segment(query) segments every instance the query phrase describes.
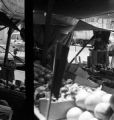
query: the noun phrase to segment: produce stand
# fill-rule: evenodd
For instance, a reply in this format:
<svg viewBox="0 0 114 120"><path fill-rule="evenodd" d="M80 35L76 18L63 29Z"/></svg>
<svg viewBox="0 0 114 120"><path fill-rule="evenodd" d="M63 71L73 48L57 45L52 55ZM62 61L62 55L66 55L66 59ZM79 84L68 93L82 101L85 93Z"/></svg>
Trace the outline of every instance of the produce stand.
<svg viewBox="0 0 114 120"><path fill-rule="evenodd" d="M44 119L49 120L60 120L64 119L71 120L82 120L83 116L86 116L85 120L91 119L89 117L93 118L100 120L110 119L113 113L114 113L113 108L113 103L110 103L110 100L114 98L113 94L114 92L113 88L107 87L104 83L108 81L106 81L106 77L102 75L104 71L106 72L104 68L100 69L101 74L98 74L98 70L93 68L89 68L89 70L91 70L92 75L84 68L83 64L79 63L75 66L71 66L72 62L75 58L73 58L73 59L65 69L65 62L66 56L65 58L66 53L65 53L67 50L63 52L61 48L62 48L63 44L57 44L55 51L54 61L52 74L50 76L47 81L48 82L45 81L46 77L45 77L47 73L45 67L42 72L41 70L38 66L34 65L35 75L35 77L37 72L38 76L34 78L36 82L36 84L40 82L39 86L36 87L34 97L35 101L35 105L39 110L40 114L44 116ZM96 74L98 80L94 81L91 77ZM75 56L77 57L84 48L85 46L78 52L79 53ZM69 70L73 77L70 76L70 75L66 77L65 75L68 75ZM101 75L104 77L100 82ZM98 111L99 106L100 106L102 110ZM92 40L95 36L94 36L90 39ZM68 74L64 74L65 71ZM48 70L48 74L50 74L49 72ZM111 74L111 72L108 73ZM103 113L100 112L104 111L103 112ZM77 113L80 112L79 114Z"/></svg>
<svg viewBox="0 0 114 120"><path fill-rule="evenodd" d="M37 25L41 27L44 31L35 33L40 35L36 37L35 38L35 43L39 42L40 43L37 47L44 50L43 51L43 56L41 52L41 57L40 61L36 64L34 64L34 97L34 113L36 117L40 120L83 120L89 120L91 119L86 117L89 116L93 120L105 120L109 120L114 112L113 107L113 103L109 102L113 97L112 92L110 93L106 92L103 90L105 86L96 82L96 83L90 79L89 74L85 74L88 73L79 65L75 67L77 68L70 69L72 63L75 59L86 46L89 42L93 41L94 37L96 40L96 36L92 37L76 55L72 60L68 66L67 65L67 57L68 49L66 48L69 48L72 37L72 33L77 27L78 26L78 29L83 30L83 27L84 26L85 26L84 30L89 28L89 30L101 31L99 33L104 30L85 23L86 22L80 21L78 22L82 25L80 28L75 20L75 24L69 27L71 29L69 30L63 30L63 32L67 32L68 33L64 35L64 39L61 38L61 39L57 41L56 38L52 39L53 38L51 32L51 26L55 27L56 28L51 21L53 21L53 10L57 10L51 8L57 8L56 3L54 7L53 3L58 1L54 0L56 1L49 0L47 6L46 16L44 12L43 16L44 15L46 19L46 24L44 21L43 25L42 25L37 22L38 23ZM45 60L48 55L48 45L50 47L49 48L53 48L54 53L51 57L53 56L53 62L51 67L50 69L52 70L47 70L47 66L45 66L49 63ZM58 24L59 26L61 22L64 27L67 20L67 19L63 20L61 20L65 18L63 17L60 21L60 17L59 19ZM107 40L107 39L106 35L105 37L106 32L108 33L107 37L108 36L110 32L110 30L105 30L104 34L103 39ZM35 5L36 14L38 12L39 8L38 4ZM45 38L38 41L37 41L41 34ZM98 107L102 105L102 110L98 112ZM60 2L59 1L57 5L64 5ZM59 29L55 32L60 32L61 30ZM96 113L102 114L101 116ZM103 115L101 111L105 113ZM54 37L58 34L53 34L55 35ZM44 4L41 1L42 5ZM107 111L111 111L112 112L107 112ZM101 41L102 43L105 41ZM105 45L103 47L107 45L105 43ZM97 50L94 52L98 52ZM108 100L107 98L106 96L108 96ZM98 38L100 35L97 36ZM72 1L68 2L69 3ZM57 44L60 43L59 45ZM39 30L40 31L40 27Z"/></svg>
<svg viewBox="0 0 114 120"><path fill-rule="evenodd" d="M66 57L62 57L66 55L66 54L63 49L57 49L57 48L61 48L65 45L61 44L60 45L59 47L57 46L55 50L54 63L53 67L53 71L50 71L40 65L40 62L37 63L37 65L34 65L35 78L35 87L34 100L34 104L36 108L39 112L39 115L35 113L37 117L41 120L39 116L41 115L44 117L44 120L64 120L62 119L71 120L82 120L82 118L85 120L93 119L102 120L110 120L112 116L114 113L114 103L110 101L114 98L114 92L113 88L108 87L103 84L104 81L105 83L105 75L102 82L101 80L101 84L100 82L92 80L90 74L82 67L81 63L78 64L74 70L74 68L70 69L70 68L72 61L71 61L69 66L67 68L67 73L69 69L72 74L73 71L74 78L67 78L64 80L65 76L64 73L66 69L65 68ZM97 73L99 72L95 69L93 69L92 74L93 76L94 71ZM103 73L105 69L101 69L101 73ZM48 74L48 78L46 77L47 75L45 74ZM100 111L97 109L100 108ZM97 75L99 78L98 73Z"/></svg>
<svg viewBox="0 0 114 120"><path fill-rule="evenodd" d="M96 117L95 112L94 110L90 110L87 108L83 108L77 101L79 98L75 96L78 96L82 94L84 94L85 91L94 95L94 92L97 91L102 94L102 93L106 95L110 95L114 93L112 88L112 92L110 87L106 88L106 86L101 86L93 84L93 86L85 85L84 86L84 82L81 86L80 83L76 83L79 81L75 82L69 83L68 82L60 88L60 97L57 99L53 98L53 95L52 98L51 103L49 111L49 115L48 120L68 120L68 118L66 118L67 113L70 109L75 107L80 109L84 112L83 113L88 111L90 113ZM40 86L38 84L37 86L37 81L35 84L36 87L35 88L38 94L39 93L43 93L44 91L45 97L41 97L41 98L37 96L35 99L35 107L36 107L35 111L38 111L34 113L36 115L38 119L42 120L46 120L48 106L49 102L50 94L49 90L46 88L45 87L40 89L41 85ZM42 72L51 73L51 71L46 68L45 68L42 66L37 64L37 66L35 63L34 68L35 70L39 68L39 72L42 73ZM104 95L100 95L100 98L103 98L104 101L97 102L99 103L97 104L106 103L110 103L108 97L104 99L102 96ZM39 115L41 115L45 118L44 119L40 119ZM79 78L79 75L77 79L82 79L83 82L84 78L80 78ZM65 93L63 92L68 91ZM85 98L87 98L90 96L88 95L89 96ZM101 119L96 118L99 120ZM39 86L39 88L38 90L38 86ZM89 80L88 83L90 82ZM83 77L83 75L81 76ZM82 71L81 72L82 74ZM68 80L69 82L69 79ZM105 89L107 90L104 90Z"/></svg>

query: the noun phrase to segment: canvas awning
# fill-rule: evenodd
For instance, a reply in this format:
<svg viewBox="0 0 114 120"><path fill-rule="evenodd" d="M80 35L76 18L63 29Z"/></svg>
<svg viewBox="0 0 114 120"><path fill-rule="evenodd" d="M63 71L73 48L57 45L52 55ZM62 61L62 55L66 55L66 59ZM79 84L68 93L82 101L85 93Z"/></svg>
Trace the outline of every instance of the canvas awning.
<svg viewBox="0 0 114 120"><path fill-rule="evenodd" d="M67 33L71 31L73 27L73 31L90 31L88 30L97 31L110 31L111 32L112 31L113 33L114 30L108 29L100 28L96 26L94 26L88 23L81 20L79 20L76 25L67 27L68 28L63 28L62 31L67 32Z"/></svg>
<svg viewBox="0 0 114 120"><path fill-rule="evenodd" d="M88 30L99 31L113 31L111 30L105 29L94 26L88 23L81 20L79 20L74 29L74 31Z"/></svg>
<svg viewBox="0 0 114 120"><path fill-rule="evenodd" d="M1 28L0 29L1 30L2 30L7 27L14 28L12 29L17 30L19 31L18 27L15 25L21 24L19 23L24 22L24 0L1 0L0 3L0 26L5 26Z"/></svg>
<svg viewBox="0 0 114 120"><path fill-rule="evenodd" d="M65 33L66 34L67 34L72 31L82 31L86 30L86 31L90 30L97 31L111 31L113 30L109 30L96 27L92 25L81 20L76 19L71 17L68 17L68 18L61 15L61 17L58 15L52 15L51 23L50 28L51 28L50 39L48 40L50 44L51 47L52 42L54 45L54 41L59 40L57 39L62 40L67 37L65 37ZM44 32L43 34L44 30L42 30L46 27L45 20L46 18L44 14L39 12L40 13L34 13L33 16L33 22L36 34L35 32L34 34L36 41L37 41L41 42L38 44L42 43L43 46L43 44L44 36L43 38ZM72 23L74 22L75 24ZM42 25L42 29L41 27ZM63 33L64 35L62 35Z"/></svg>
<svg viewBox="0 0 114 120"><path fill-rule="evenodd" d="M58 15L52 15L51 24L51 26L55 27L60 30L64 33L65 33L69 32L74 26L74 31L88 30L99 31L110 31L112 30L102 29L104 28L99 28L88 23L81 20L76 19L71 17L67 17L60 15L62 16ZM46 16L45 18L44 13L42 13L38 12L36 15L34 12L33 17L33 24L36 25L45 25Z"/></svg>
<svg viewBox="0 0 114 120"><path fill-rule="evenodd" d="M12 18L23 20L24 18L24 2L26 1L22 0L1 0L0 3L0 10L4 12L6 14L8 14L6 15Z"/></svg>
<svg viewBox="0 0 114 120"><path fill-rule="evenodd" d="M54 4L52 8L52 13L55 14L59 14L61 15L74 17L80 19L94 16L106 13L110 13L114 11L114 0L54 0ZM33 6L35 10L39 10L47 12L48 8L48 4L49 0L34 0L34 4Z"/></svg>

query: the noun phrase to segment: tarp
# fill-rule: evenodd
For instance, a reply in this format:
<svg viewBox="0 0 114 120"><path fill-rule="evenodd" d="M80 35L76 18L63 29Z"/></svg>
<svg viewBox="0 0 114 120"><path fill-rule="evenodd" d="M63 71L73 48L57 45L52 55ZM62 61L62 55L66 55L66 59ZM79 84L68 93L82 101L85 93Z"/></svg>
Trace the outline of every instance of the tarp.
<svg viewBox="0 0 114 120"><path fill-rule="evenodd" d="M53 0L55 1L53 6L52 13L55 14L59 14L61 15L74 17L80 19L94 16L106 13L110 13L114 11L114 0ZM48 4L49 0L34 0L34 2L33 6L35 10L38 10L47 11L48 7Z"/></svg>
<svg viewBox="0 0 114 120"><path fill-rule="evenodd" d="M67 33L71 31L73 29L73 31L87 31L91 30L96 31L110 31L111 32L112 31L113 33L113 30L100 28L96 26L94 26L88 23L81 20L79 20L76 25L72 26L74 25L70 26L64 27L60 30L63 31L65 33ZM74 27L75 28L73 28L73 27Z"/></svg>
<svg viewBox="0 0 114 120"><path fill-rule="evenodd" d="M13 17L14 18L23 20L24 18L24 2L26 1L22 0L0 0L0 10L6 13L9 17Z"/></svg>
<svg viewBox="0 0 114 120"><path fill-rule="evenodd" d="M2 28L0 28L0 30L3 30L5 27L8 27L12 28L16 30L19 30L16 25L16 24L20 24L20 22L24 20L24 0L0 0L0 25L4 26L6 26ZM12 18L16 20L11 20Z"/></svg>
<svg viewBox="0 0 114 120"><path fill-rule="evenodd" d="M73 18L65 17L63 16L53 15L51 21L51 28L57 28L55 29L62 32L60 33L68 33L66 32L70 31L70 29L74 26L72 24ZM40 25L45 26L46 16L45 18L44 13L39 13L41 12L37 13L34 13L33 16L33 22L34 26L39 26Z"/></svg>
<svg viewBox="0 0 114 120"><path fill-rule="evenodd" d="M111 30L100 28L99 28L88 23L81 20L76 19L71 17L66 17L58 15L52 15L51 24L52 26L58 28L56 29L61 30L62 33L66 33L70 31L74 26L74 31L88 30L101 31L111 31ZM46 18L43 13L39 13L35 14L34 12L33 17L33 24L38 25L45 25L45 20Z"/></svg>
<svg viewBox="0 0 114 120"><path fill-rule="evenodd" d="M81 20L79 20L74 29L76 31L87 30L100 31L113 31L111 30L101 28L99 28L88 23Z"/></svg>
<svg viewBox="0 0 114 120"><path fill-rule="evenodd" d="M66 36L64 35L67 34L73 29L74 31L82 31L86 30L89 31L87 30L100 31L112 31L110 30L104 29L96 27L81 20L76 20L77 24L73 25L70 24L70 26L68 21L68 23L63 21L65 21L65 18L61 16L61 18L58 18L58 16L54 16L51 22L51 26L50 26L52 33L50 36L51 36L50 40L50 44L54 42L52 41L60 40L64 40L62 39ZM45 23L45 16L43 14L37 15L39 14L35 15L35 13L33 17L34 27L34 38L37 42L38 41L39 46L41 44L43 45L44 36L42 35L44 35ZM65 34L61 36L60 33ZM72 19L74 18L68 18L71 19L73 21ZM74 29L73 28L74 26Z"/></svg>
<svg viewBox="0 0 114 120"><path fill-rule="evenodd" d="M1 12L0 13L0 25L7 27L14 28L12 29L18 30L18 29L14 22L13 23L11 19L9 19L9 18L5 13Z"/></svg>

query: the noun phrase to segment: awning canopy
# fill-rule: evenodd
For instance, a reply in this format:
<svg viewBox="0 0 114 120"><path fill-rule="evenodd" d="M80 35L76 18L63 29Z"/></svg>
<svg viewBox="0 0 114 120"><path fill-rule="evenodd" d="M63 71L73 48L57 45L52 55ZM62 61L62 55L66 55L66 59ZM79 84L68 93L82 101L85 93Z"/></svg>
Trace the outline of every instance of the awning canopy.
<svg viewBox="0 0 114 120"><path fill-rule="evenodd" d="M77 22L79 21L70 17L66 17L57 15L52 15L51 23L50 27L52 28L56 28L56 30L63 32L61 33L66 33L70 31L72 28L74 23L73 23L74 21L76 25L76 21ZM37 12L39 13L34 13L33 16L33 25L36 26L40 25L45 26L46 18L47 17L43 15L45 14L43 13Z"/></svg>
<svg viewBox="0 0 114 120"><path fill-rule="evenodd" d="M10 17L6 16L6 14L2 12L0 12L0 25L2 26L6 26L3 28L8 27L9 27L15 30L19 30L15 23L10 19L8 18ZM1 28L1 30L2 30L2 29Z"/></svg>
<svg viewBox="0 0 114 120"><path fill-rule="evenodd" d="M80 20L70 17L66 17L61 15L62 16L58 15L52 15L51 24L50 28L51 27L52 30L54 28L55 30L61 32L59 33L68 34L73 28L73 31L87 31L91 30L96 31L113 31L111 30L99 28L88 23L84 21ZM33 23L36 27L36 25L41 25L45 26L45 21L46 17L42 11L42 13L38 12L39 13L34 13L33 16Z"/></svg>
<svg viewBox="0 0 114 120"><path fill-rule="evenodd" d="M55 14L59 14L61 15L74 17L80 19L94 16L106 13L109 13L114 12L114 0L53 0L55 1L53 6L52 13ZM48 4L49 0L34 0L34 6L33 6L35 10L39 10L47 12L48 8Z"/></svg>
<svg viewBox="0 0 114 120"><path fill-rule="evenodd" d="M100 31L113 31L111 30L100 28L99 28L88 23L81 20L76 19L71 17L65 17L61 15L62 16L58 15L53 15L51 21L51 27L55 27L54 28L56 27L56 30L62 31L61 32L66 34L67 33L71 31L74 26L74 31L82 31L86 30L89 31L87 30ZM38 14L33 14L33 24L36 25L44 25L45 27L45 20L46 18L43 13L36 13Z"/></svg>
<svg viewBox="0 0 114 120"><path fill-rule="evenodd" d="M19 24L22 22L24 22L24 0L18 0L20 1L14 0L1 0L0 3L0 26L5 26L1 28L0 29L1 30L3 30L3 28L9 27L15 30L19 30L17 26Z"/></svg>
<svg viewBox="0 0 114 120"><path fill-rule="evenodd" d="M17 19L24 20L24 2L26 1L22 0L1 0L0 3L0 10L4 12L9 18L12 18Z"/></svg>
<svg viewBox="0 0 114 120"><path fill-rule="evenodd" d="M100 31L113 31L111 30L101 28L99 28L90 24L88 24L88 23L81 20L79 20L74 29L74 31L78 31L87 30Z"/></svg>

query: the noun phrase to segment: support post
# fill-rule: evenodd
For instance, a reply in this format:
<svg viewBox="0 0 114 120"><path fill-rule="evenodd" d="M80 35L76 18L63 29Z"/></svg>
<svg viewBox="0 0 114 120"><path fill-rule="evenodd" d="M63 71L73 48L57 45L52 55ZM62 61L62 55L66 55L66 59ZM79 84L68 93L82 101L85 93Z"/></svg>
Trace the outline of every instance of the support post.
<svg viewBox="0 0 114 120"><path fill-rule="evenodd" d="M54 3L54 0L49 0L48 5L48 7L46 17L45 29L44 38L44 46L43 59L43 64L45 67L46 63L46 59L48 48L48 44L50 39L51 33L50 35L51 31L51 27L50 29L51 24L52 12L53 7Z"/></svg>
<svg viewBox="0 0 114 120"><path fill-rule="evenodd" d="M4 58L4 66L8 65L7 64L8 56L10 45L10 39L12 31L11 27L10 29L9 27L7 40L5 55Z"/></svg>
<svg viewBox="0 0 114 120"><path fill-rule="evenodd" d="M11 37L11 33L12 33L12 28L9 28L9 30L8 30L8 37L7 37L6 51L5 51L5 56L4 56L4 64L3 64L3 68L2 69L3 69L3 72L5 72L5 73L3 73L4 75L3 75L6 78L6 85L8 87L8 81L9 81L9 78L8 78L9 77L9 73L10 72L9 69L7 68L8 66L7 65L8 64L8 53L9 53L9 48L10 48L10 40L12 40L10 38ZM6 73L6 74L5 73ZM8 74L8 75L7 75Z"/></svg>

